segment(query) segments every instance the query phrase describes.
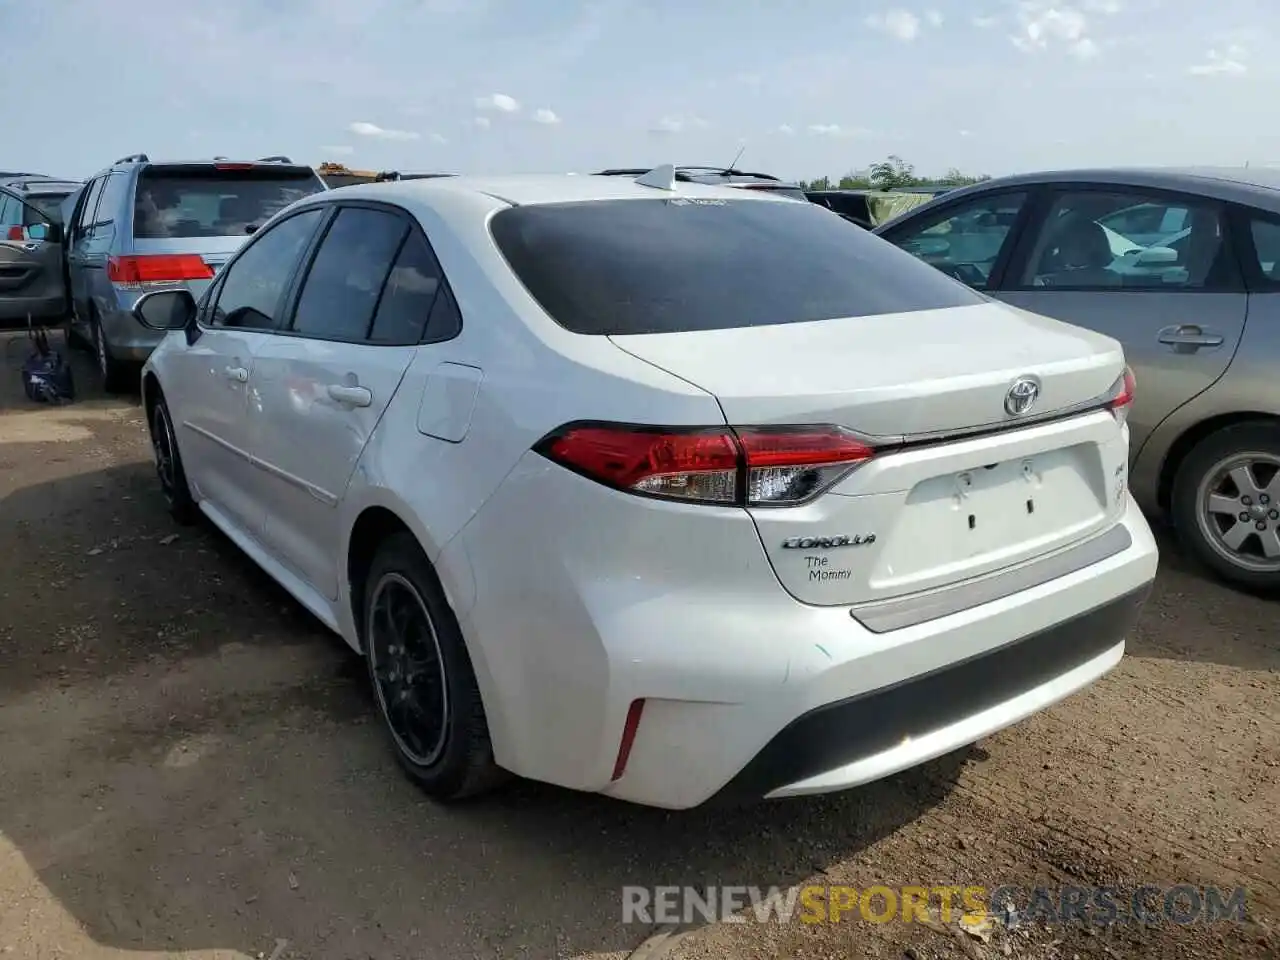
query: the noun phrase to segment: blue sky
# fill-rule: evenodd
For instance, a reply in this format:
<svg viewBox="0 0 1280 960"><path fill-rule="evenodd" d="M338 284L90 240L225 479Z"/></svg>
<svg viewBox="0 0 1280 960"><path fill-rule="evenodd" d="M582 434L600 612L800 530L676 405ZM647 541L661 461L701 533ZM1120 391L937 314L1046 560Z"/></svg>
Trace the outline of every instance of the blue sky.
<svg viewBox="0 0 1280 960"><path fill-rule="evenodd" d="M728 163L743 146L742 166L790 177L837 176L896 152L928 174L954 167L993 174L1056 166L1145 163L1280 163L1280 125L1273 121L1280 61L1266 54L1280 35L1278 0L930 0L900 4L821 0L213 0L0 0L0 34L6 42L6 96L0 102L0 166L83 177L128 152L175 158L285 154L306 161L337 160L362 168L469 172L588 171L611 164Z"/></svg>

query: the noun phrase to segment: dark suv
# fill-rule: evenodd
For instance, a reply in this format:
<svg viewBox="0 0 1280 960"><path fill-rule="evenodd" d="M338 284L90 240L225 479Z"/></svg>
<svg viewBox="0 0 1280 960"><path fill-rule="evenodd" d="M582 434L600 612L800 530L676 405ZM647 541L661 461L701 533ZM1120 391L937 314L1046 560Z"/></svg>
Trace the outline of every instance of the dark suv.
<svg viewBox="0 0 1280 960"><path fill-rule="evenodd" d="M684 182L726 186L773 193L803 202L808 202L805 192L796 184L783 181L779 178L768 174L743 171L739 169L688 165L675 166L675 180ZM650 168L615 168L601 171L594 175L607 176L623 176L638 177L650 172Z"/></svg>

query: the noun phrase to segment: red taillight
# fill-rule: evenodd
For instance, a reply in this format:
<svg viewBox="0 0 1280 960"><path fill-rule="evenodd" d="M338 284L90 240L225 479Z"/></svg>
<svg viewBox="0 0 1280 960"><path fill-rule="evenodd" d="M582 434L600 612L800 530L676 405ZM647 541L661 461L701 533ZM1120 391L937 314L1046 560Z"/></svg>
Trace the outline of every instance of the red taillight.
<svg viewBox="0 0 1280 960"><path fill-rule="evenodd" d="M138 255L110 257L107 266L107 275L110 282L125 285L211 279L214 275L212 270L199 255L191 254Z"/></svg>
<svg viewBox="0 0 1280 960"><path fill-rule="evenodd" d="M1136 379L1131 369L1127 365L1123 373L1111 390L1106 405L1112 412L1116 419L1122 423L1127 419L1128 412L1134 400L1136 388Z"/></svg>
<svg viewBox="0 0 1280 960"><path fill-rule="evenodd" d="M12 241L21 241L25 239L23 226L9 226L7 233L7 240Z"/></svg>
<svg viewBox="0 0 1280 960"><path fill-rule="evenodd" d="M611 778L612 782L620 779L625 770L638 729L644 706L644 700L637 699L630 704L625 721L619 748Z"/></svg>
<svg viewBox="0 0 1280 960"><path fill-rule="evenodd" d="M842 428L824 425L811 427L763 428L739 428L736 433L745 455L747 471L746 502L751 505L790 504L804 501L832 485L855 466L872 458L876 454L872 447Z"/></svg>
<svg viewBox="0 0 1280 960"><path fill-rule="evenodd" d="M250 170L254 168L256 164L250 163L214 163L214 169L221 171L235 171Z"/></svg>
<svg viewBox="0 0 1280 960"><path fill-rule="evenodd" d="M875 450L845 429L830 425L773 427L660 428L605 424L571 424L547 436L534 448L550 459L586 477L623 491L676 500L727 505L766 506L792 505L806 501L833 484L854 467L874 456Z"/></svg>

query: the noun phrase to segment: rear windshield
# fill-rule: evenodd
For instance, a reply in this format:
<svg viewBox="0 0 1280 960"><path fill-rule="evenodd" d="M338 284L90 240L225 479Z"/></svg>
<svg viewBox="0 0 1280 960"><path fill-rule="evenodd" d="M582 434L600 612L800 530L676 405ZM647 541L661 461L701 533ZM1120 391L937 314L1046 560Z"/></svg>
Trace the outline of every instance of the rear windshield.
<svg viewBox="0 0 1280 960"><path fill-rule="evenodd" d="M47 217L50 222L59 224L63 223L61 207L63 203L73 190L66 193L50 193L44 192L37 194L25 194L25 202Z"/></svg>
<svg viewBox="0 0 1280 960"><path fill-rule="evenodd" d="M671 198L622 200L519 206L500 211L490 220L493 240L523 284L552 318L574 333L601 335L660 333L747 327L966 306L986 302L983 297L897 247L812 204Z"/></svg>
<svg viewBox="0 0 1280 960"><path fill-rule="evenodd" d="M185 168L148 167L139 176L135 200L134 237L146 239L246 236L248 226L260 224L292 202L325 189L318 177L308 168L281 169L269 166L246 170L217 170L211 167Z"/></svg>

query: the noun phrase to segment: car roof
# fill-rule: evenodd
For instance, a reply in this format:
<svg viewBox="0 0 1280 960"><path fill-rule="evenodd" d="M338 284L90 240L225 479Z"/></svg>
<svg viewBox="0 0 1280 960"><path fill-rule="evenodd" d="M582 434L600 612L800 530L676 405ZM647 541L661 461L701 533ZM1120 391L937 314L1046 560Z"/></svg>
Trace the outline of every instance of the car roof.
<svg viewBox="0 0 1280 960"><path fill-rule="evenodd" d="M669 191L640 184L630 177L616 176L560 174L498 176L459 176L359 184L344 187L339 191L343 197L359 197L411 203L437 197L468 195L489 198L510 205L526 205L632 199L673 199L681 197L757 202L790 203L795 202L765 192L745 191L732 187L680 181Z"/></svg>
<svg viewBox="0 0 1280 960"><path fill-rule="evenodd" d="M207 157L191 159L155 159L134 157L123 158L101 169L94 177L119 168L134 169L148 167L213 167L217 165L239 165L252 164L256 166L278 168L294 171L304 169L310 170L317 178L324 179L310 164L298 162L271 161L251 158L241 159L226 157L211 158Z"/></svg>
<svg viewBox="0 0 1280 960"><path fill-rule="evenodd" d="M909 211L914 217L924 210L951 203L966 196L982 194L990 190L1023 185L1088 182L1179 191L1280 212L1280 169L1265 167L1167 166L1062 169L1016 174L989 180L942 194L928 204Z"/></svg>
<svg viewBox="0 0 1280 960"><path fill-rule="evenodd" d="M83 184L79 181L67 180L55 180L49 179L36 181L11 181L1 184L15 190L20 190L25 193L46 193L65 192L77 189Z"/></svg>

